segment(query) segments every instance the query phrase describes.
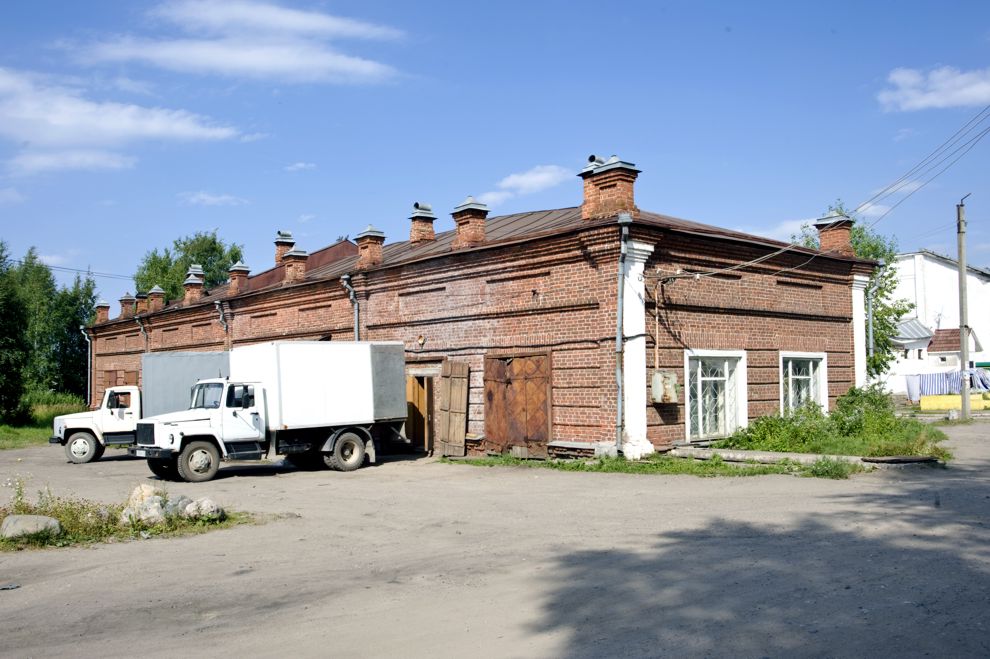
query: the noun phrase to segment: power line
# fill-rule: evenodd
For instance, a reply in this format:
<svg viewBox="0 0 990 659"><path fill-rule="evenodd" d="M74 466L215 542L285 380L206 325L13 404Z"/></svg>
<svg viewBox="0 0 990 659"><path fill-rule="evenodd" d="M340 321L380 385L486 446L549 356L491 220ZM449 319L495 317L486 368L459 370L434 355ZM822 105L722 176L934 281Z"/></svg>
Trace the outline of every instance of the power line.
<svg viewBox="0 0 990 659"><path fill-rule="evenodd" d="M64 272L83 274L95 277L133 281L133 277L109 273L96 272L89 270L78 269L69 267L44 264L39 261L49 269ZM20 265L25 265L25 261L18 259L9 259L10 262Z"/></svg>

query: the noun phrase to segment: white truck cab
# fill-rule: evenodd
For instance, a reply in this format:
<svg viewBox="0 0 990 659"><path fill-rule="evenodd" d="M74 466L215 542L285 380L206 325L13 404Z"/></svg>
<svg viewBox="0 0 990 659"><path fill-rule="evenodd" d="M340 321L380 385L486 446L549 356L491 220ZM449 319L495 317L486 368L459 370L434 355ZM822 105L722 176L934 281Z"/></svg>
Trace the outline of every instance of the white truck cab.
<svg viewBox="0 0 990 659"><path fill-rule="evenodd" d="M109 388L105 391L103 401L98 409L90 411L58 416L53 420L53 434L49 440L50 444L64 444L66 455L71 462L79 464L99 459L108 445L130 445L134 443L136 424L141 415L141 392L137 386L119 386Z"/></svg>

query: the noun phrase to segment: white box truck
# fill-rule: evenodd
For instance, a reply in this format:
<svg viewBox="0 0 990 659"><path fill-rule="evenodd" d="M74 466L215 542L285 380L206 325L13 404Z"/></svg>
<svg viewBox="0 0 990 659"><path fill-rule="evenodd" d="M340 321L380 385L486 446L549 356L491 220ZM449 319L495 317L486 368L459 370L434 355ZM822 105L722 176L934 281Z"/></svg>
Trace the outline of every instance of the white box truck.
<svg viewBox="0 0 990 659"><path fill-rule="evenodd" d="M257 460L271 453L283 455L296 464L322 463L336 470L350 471L361 466L367 459L374 464L381 441L402 440L401 429L407 415L404 345L400 342L350 342L276 341L231 349L229 377L200 380L193 388L190 409L145 419L137 424L137 443L128 450L133 455L146 458L151 471L162 478L199 482L213 479L222 460Z"/></svg>
<svg viewBox="0 0 990 659"><path fill-rule="evenodd" d="M53 433L48 442L63 446L68 460L78 464L99 460L107 446L129 446L135 443L136 424L141 418L187 408L189 402L188 393L189 387L202 378L224 376L229 373L229 353L216 351L205 352L181 352L149 353L142 356L142 389L135 386L113 386L106 389L100 406L96 410L57 416L53 421Z"/></svg>

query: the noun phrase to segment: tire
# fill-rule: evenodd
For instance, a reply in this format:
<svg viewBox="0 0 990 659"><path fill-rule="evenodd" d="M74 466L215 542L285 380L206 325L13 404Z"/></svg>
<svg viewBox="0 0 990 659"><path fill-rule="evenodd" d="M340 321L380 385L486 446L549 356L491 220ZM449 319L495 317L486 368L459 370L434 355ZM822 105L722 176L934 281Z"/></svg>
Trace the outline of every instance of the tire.
<svg viewBox="0 0 990 659"><path fill-rule="evenodd" d="M177 472L180 478L187 482L205 482L214 478L219 468L220 456L218 449L212 442L197 440L188 443L180 453L177 463Z"/></svg>
<svg viewBox="0 0 990 659"><path fill-rule="evenodd" d="M348 432L339 435L332 452L324 454L324 461L327 466L335 470L347 472L358 469L363 464L365 457L365 440L355 433Z"/></svg>
<svg viewBox="0 0 990 659"><path fill-rule="evenodd" d="M171 458L148 458L147 462L149 468L153 474L162 480L166 480L173 481L178 479L177 459Z"/></svg>
<svg viewBox="0 0 990 659"><path fill-rule="evenodd" d="M103 452L103 447L90 432L79 431L71 434L65 444L65 453L70 462L77 464L84 464L99 459Z"/></svg>

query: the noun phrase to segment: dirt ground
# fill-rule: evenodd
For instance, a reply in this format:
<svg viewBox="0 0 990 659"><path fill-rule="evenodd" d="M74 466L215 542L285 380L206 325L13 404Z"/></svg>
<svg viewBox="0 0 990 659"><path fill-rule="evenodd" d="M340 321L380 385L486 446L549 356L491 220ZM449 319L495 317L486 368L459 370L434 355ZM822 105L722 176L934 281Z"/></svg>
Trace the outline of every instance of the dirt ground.
<svg viewBox="0 0 990 659"><path fill-rule="evenodd" d="M296 472L266 464L222 469L220 479L204 484L168 484L169 492L213 496L230 508L288 516L268 523L176 539L155 539L100 546L0 554L0 583L18 582L20 589L0 592L0 656L403 656L457 657L704 656L990 656L990 424L948 428L958 460L946 469L893 471L834 481L782 476L713 479L475 468L429 460L393 460L352 473ZM0 452L0 483L20 474L32 492L48 483L54 492L122 502L137 483L154 481L143 462L119 456L88 465L68 465L57 446Z"/></svg>

